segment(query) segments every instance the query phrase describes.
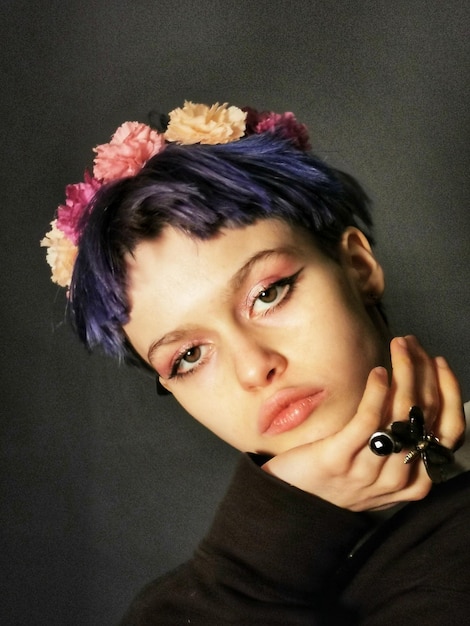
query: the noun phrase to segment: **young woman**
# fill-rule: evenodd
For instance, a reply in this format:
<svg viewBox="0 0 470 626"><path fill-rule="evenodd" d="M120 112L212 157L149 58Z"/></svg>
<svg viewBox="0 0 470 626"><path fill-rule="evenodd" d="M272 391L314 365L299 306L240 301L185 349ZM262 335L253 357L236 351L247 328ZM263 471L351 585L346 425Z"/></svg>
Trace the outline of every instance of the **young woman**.
<svg viewBox="0 0 470 626"><path fill-rule="evenodd" d="M138 124L123 124L110 143L96 148L94 176L67 189L67 199L45 240L55 280L69 288L69 307L74 325L83 343L154 371L160 388L169 392L202 424L244 453L211 529L189 562L145 588L130 608L122 624L337 624L430 623L464 622L470 608L470 474L449 461L465 430L458 383L443 357L430 358L414 337L392 338L380 301L384 290L384 274L371 249L371 222L365 194L352 178L325 165L310 153L306 129L291 115L188 104L172 112L164 134Z"/></svg>

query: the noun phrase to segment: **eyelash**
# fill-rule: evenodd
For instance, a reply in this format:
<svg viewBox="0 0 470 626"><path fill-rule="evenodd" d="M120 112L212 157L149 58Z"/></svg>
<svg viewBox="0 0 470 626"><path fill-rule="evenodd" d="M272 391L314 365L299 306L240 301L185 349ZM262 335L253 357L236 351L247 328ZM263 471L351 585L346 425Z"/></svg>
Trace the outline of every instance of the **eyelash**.
<svg viewBox="0 0 470 626"><path fill-rule="evenodd" d="M200 359L194 367L186 371L182 372L178 372L178 369L185 355L190 351L196 348L201 347L196 344L185 348L179 353L172 365L170 374L167 379L181 379L190 375L191 374L195 373L198 368L202 365L205 360L204 356Z"/></svg>
<svg viewBox="0 0 470 626"><path fill-rule="evenodd" d="M263 293L265 293L274 288L290 287L288 289L279 302L274 302L273 306L269 306L264 312L260 313L261 318L268 315L281 306L287 303L296 288L299 275L302 270L299 270L294 274L269 284L261 289L253 300L251 306L252 309ZM264 303L269 305L271 303Z"/></svg>
<svg viewBox="0 0 470 626"><path fill-rule="evenodd" d="M265 293L273 288L279 287L279 288L288 286L289 288L281 300L261 313L259 317L264 317L288 302L294 291L297 285L297 280L302 270L302 268L294 274L274 282L260 289L250 306L252 310L262 293ZM190 351L200 347L197 344L186 347L180 351L172 365L170 374L167 379L182 379L196 372L200 366L204 364L206 356L204 354L194 367L184 372L178 372L178 369L185 355Z"/></svg>

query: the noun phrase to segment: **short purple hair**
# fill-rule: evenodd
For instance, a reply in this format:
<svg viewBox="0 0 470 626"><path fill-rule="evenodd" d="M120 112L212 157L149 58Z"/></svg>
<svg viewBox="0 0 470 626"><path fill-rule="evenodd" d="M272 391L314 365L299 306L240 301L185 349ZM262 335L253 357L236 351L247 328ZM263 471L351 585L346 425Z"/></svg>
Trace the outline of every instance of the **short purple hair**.
<svg viewBox="0 0 470 626"><path fill-rule="evenodd" d="M199 239L210 239L222 229L242 227L263 219L274 218L308 230L319 247L328 255L335 259L341 234L349 226L357 226L371 239L371 221L366 194L353 178L328 166L312 154L298 149L289 141L267 132L222 145L186 145L170 144L162 151L150 159L136 175L107 184L100 189L91 203L83 220L78 253L71 284L69 310L73 325L83 343L90 349L100 347L107 353L130 362L142 364L126 338L122 327L129 319L129 305L126 289L126 255L133 252L139 242L157 237L166 226L171 226Z"/></svg>

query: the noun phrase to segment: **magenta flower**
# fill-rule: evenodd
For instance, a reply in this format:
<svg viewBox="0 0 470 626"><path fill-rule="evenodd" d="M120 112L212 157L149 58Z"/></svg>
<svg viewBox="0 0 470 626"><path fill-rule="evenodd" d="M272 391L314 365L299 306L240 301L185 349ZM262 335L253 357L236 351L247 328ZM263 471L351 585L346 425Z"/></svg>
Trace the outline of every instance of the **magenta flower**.
<svg viewBox="0 0 470 626"><path fill-rule="evenodd" d="M292 112L288 112L280 114L273 112L265 111L259 112L251 107L247 107L243 109L247 114L246 123L246 134L259 134L263 132L276 132L286 139L290 139L298 149L305 151L311 149L307 127L303 124L299 123Z"/></svg>
<svg viewBox="0 0 470 626"><path fill-rule="evenodd" d="M57 214L57 226L76 246L79 236L78 224L90 201L101 186L100 182L94 178L86 170L84 183L71 184L66 187L66 197L65 204L58 207Z"/></svg>

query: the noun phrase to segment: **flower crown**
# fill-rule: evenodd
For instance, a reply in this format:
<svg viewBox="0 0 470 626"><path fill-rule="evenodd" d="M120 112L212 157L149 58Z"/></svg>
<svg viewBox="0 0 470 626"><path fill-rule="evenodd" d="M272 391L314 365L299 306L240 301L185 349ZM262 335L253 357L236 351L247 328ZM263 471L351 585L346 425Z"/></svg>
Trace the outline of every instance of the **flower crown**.
<svg viewBox="0 0 470 626"><path fill-rule="evenodd" d="M106 183L134 175L143 167L147 160L163 150L171 142L186 145L198 143L211 145L229 143L250 135L266 132L275 132L289 140L301 150L310 149L307 127L298 122L292 112L280 114L266 111L260 112L248 107L242 109L226 104L209 106L185 101L185 105L170 112L168 124L164 132L160 132L143 123L135 122L125 122L114 133L109 143L99 145L94 148L95 155L92 175L86 169L83 182L67 185L65 192L65 204L59 205L50 229L39 244L47 249L47 261L52 270L52 281L63 287L69 287L78 250L79 225L88 205L98 190Z"/></svg>

